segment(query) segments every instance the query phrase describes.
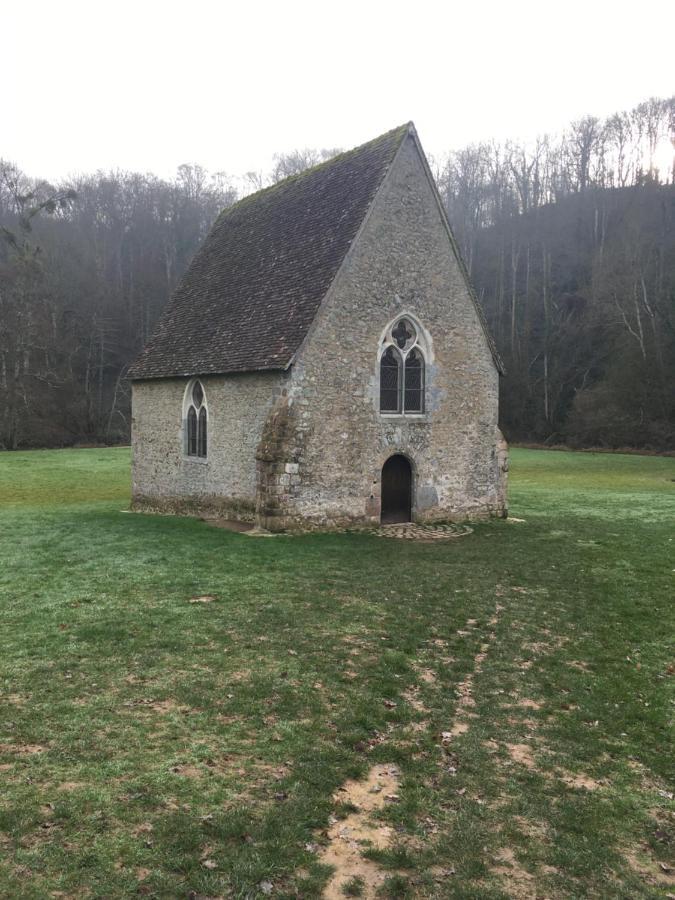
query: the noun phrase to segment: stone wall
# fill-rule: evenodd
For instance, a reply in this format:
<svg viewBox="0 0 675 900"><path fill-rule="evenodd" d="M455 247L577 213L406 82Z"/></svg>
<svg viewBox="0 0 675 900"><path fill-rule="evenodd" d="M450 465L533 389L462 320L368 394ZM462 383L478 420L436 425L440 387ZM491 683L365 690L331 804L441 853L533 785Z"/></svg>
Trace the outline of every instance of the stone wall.
<svg viewBox="0 0 675 900"><path fill-rule="evenodd" d="M287 396L279 399L258 453L258 511L260 523L271 529L380 520L380 473L385 460L394 453L403 453L411 461L414 479L413 516L416 521L457 520L505 514L504 456L497 453L498 373L412 137L408 137L292 368ZM384 416L379 413L378 347L387 324L405 312L422 324L428 341L426 410L423 416Z"/></svg>
<svg viewBox="0 0 675 900"><path fill-rule="evenodd" d="M401 452L410 460L413 472L413 519L424 522L481 518L506 514L507 451L497 427L498 373L412 136L407 138L289 373L261 373L203 377L209 413L209 447L207 460L186 457L184 450L183 400L188 378L136 382L133 387L133 506L177 512L208 511L256 521L271 529L379 522L382 466L390 455ZM404 313L421 326L427 353L425 413L417 416L386 416L379 413L378 349L386 327Z"/></svg>
<svg viewBox="0 0 675 900"><path fill-rule="evenodd" d="M205 391L208 413L208 453L205 461L185 454L183 413L185 389L190 379L178 378L142 381L133 383L132 412L132 495L134 508L176 512L213 512L246 520L254 517L256 490L256 453L266 421L276 398L280 395L285 377L279 373L253 373L224 376L208 376L200 379Z"/></svg>

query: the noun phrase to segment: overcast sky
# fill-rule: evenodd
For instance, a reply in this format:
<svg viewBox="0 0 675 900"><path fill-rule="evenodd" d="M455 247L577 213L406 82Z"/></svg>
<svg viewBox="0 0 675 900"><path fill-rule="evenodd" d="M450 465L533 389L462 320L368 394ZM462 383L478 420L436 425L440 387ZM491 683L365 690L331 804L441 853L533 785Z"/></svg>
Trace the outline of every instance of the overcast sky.
<svg viewBox="0 0 675 900"><path fill-rule="evenodd" d="M15 161L29 174L51 178L99 168L125 168L171 176L181 162L198 162L211 170L236 174L269 168L274 152L309 146L349 148L412 118L428 153L434 155L486 138L527 137L560 130L570 120L588 113L601 116L632 106L651 95L668 96L675 91L675 2L648 0L640 4L592 0L483 2L346 0L299 2L175 0L86 0L19 0L0 9L2 98L0 156Z"/></svg>

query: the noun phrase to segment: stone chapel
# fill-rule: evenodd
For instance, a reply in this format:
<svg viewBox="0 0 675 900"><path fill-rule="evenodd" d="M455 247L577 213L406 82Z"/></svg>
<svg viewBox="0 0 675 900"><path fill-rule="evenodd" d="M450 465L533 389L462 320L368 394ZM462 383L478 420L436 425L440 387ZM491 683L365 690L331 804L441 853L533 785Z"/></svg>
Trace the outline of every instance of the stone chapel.
<svg viewBox="0 0 675 900"><path fill-rule="evenodd" d="M503 368L483 318L414 126L410 123L242 200L222 212L178 287L151 340L131 368L132 394L133 508L141 510L218 515L248 521L273 531L375 523L458 521L506 515L506 449L498 427L498 381Z"/></svg>

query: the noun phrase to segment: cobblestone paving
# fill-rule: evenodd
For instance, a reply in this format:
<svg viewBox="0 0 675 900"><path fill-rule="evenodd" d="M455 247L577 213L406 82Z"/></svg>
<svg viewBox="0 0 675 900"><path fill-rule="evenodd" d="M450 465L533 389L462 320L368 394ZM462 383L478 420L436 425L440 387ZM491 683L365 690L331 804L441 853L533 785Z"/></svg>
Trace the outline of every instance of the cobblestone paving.
<svg viewBox="0 0 675 900"><path fill-rule="evenodd" d="M381 525L376 528L369 526L359 526L325 529L333 533L364 533L384 537L420 541L430 541L449 540L471 534L474 530L467 524L432 524L398 523ZM289 537L317 533L315 528L295 529L291 532L272 532L256 527L251 524L232 520L209 518L202 518L206 523L212 526L242 533L250 537Z"/></svg>
<svg viewBox="0 0 675 900"><path fill-rule="evenodd" d="M382 525L372 533L378 536L419 541L430 541L447 540L471 534L473 530L470 526L458 524L432 524L400 523L401 524Z"/></svg>

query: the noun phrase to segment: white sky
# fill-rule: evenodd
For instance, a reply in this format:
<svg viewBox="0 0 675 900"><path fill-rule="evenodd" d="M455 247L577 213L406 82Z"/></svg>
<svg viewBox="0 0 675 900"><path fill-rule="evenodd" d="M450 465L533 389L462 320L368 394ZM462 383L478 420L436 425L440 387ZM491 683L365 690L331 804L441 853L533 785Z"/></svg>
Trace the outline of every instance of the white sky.
<svg viewBox="0 0 675 900"><path fill-rule="evenodd" d="M193 162L234 175L270 168L273 152L308 147L352 147L412 118L428 153L434 155L486 138L526 138L560 130L572 119L589 113L601 116L632 106L651 95L668 96L675 91L675 2L648 0L638 5L620 0L509 0L455 3L424 0L278 0L219 0L115 0L22 0L2 4L0 15L0 76L3 87L0 117L0 156L15 161L30 175L52 178L99 168L125 168L171 176L180 163Z"/></svg>

